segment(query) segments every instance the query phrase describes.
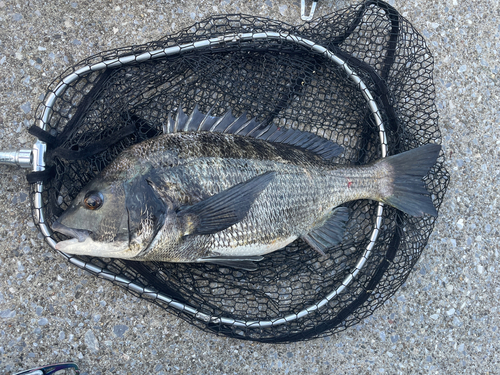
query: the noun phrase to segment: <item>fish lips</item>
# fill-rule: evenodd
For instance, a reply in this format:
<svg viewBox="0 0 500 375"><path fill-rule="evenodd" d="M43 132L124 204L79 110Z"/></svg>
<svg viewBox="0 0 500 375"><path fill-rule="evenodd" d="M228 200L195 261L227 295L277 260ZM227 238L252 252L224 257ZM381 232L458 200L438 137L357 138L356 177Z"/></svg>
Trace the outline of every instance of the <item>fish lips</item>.
<svg viewBox="0 0 500 375"><path fill-rule="evenodd" d="M119 240L111 242L95 242L91 237L92 232L88 230L78 229L68 227L58 221L57 221L52 225L52 229L71 238L67 240L56 242L55 249L63 252L69 254L106 257L128 259L133 258L137 255L136 252L128 251L129 245L128 241Z"/></svg>
<svg viewBox="0 0 500 375"><path fill-rule="evenodd" d="M67 236L78 240L78 242L83 242L90 236L91 232L87 230L72 228L66 226L62 224L58 221L55 221L52 225L52 230L53 230Z"/></svg>

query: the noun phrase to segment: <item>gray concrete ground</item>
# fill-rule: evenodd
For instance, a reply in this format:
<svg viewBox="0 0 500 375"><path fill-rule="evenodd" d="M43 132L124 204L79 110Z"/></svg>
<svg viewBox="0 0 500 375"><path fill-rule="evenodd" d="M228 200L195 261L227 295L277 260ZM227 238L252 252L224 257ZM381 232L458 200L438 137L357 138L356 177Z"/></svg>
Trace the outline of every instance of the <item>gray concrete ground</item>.
<svg viewBox="0 0 500 375"><path fill-rule="evenodd" d="M238 341L201 332L166 312L68 264L47 247L32 222L27 194L28 188L23 170L0 165L0 374L8 374L17 370L60 361L75 360L86 374L149 374L184 373L220 374L275 373L282 374L319 373L360 374L373 373L404 374L499 373L500 332L499 227L500 132L499 89L500 7L495 0L467 1L396 0L392 3L426 38L435 58L435 80L444 148L452 180L435 230L427 248L404 287L371 317L358 326L330 338L284 345L272 345ZM226 0L213 2L205 0L125 1L107 0L87 2L1 0L0 8L0 149L29 147L34 140L26 131L32 122L36 107L50 82L75 62L102 50L154 40L212 14L239 12L269 17L295 24L300 23L300 3L281 0L254 1ZM323 15L355 1L320 1L316 15Z"/></svg>

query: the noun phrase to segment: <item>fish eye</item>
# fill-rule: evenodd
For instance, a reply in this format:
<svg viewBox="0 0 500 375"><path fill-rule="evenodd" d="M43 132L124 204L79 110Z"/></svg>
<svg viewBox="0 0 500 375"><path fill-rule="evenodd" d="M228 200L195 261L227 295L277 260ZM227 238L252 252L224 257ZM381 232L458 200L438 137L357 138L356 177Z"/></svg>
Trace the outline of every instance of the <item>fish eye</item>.
<svg viewBox="0 0 500 375"><path fill-rule="evenodd" d="M84 207L87 209L91 210L95 210L99 209L102 205L104 200L103 196L100 192L94 191L89 191L85 196L83 200Z"/></svg>

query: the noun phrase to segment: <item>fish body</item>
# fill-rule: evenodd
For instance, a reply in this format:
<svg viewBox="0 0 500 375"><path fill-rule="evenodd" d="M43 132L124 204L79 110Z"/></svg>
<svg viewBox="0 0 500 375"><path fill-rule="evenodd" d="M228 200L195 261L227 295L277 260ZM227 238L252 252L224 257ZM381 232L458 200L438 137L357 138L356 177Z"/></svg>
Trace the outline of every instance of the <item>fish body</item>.
<svg viewBox="0 0 500 375"><path fill-rule="evenodd" d="M195 110L188 120L179 112L175 121L170 119L164 134L133 146L123 152L80 192L71 205L53 225L53 229L74 238L59 242L55 248L68 253L149 261L186 262L210 262L252 269L252 262L301 238L321 253L340 243L349 214L347 208L338 206L353 200L370 199L388 203L414 216L436 215L436 211L421 180L435 162L440 149L439 145L429 145L364 166L349 166L332 163L331 156L343 151L339 146L308 133L275 129L271 137L268 132L257 134L258 124L229 117L232 124L218 132L216 123L224 120L203 115ZM212 121L212 128L202 122Z"/></svg>

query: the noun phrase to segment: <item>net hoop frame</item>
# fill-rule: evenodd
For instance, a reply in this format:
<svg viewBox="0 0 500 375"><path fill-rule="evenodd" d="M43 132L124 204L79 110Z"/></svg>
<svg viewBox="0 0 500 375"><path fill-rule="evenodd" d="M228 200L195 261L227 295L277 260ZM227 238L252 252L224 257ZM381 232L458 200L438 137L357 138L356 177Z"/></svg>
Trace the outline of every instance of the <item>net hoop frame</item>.
<svg viewBox="0 0 500 375"><path fill-rule="evenodd" d="M50 121L53 107L57 99L62 96L69 85L85 75L100 70L117 67L133 63L143 62L205 48L220 44L238 43L245 41L272 40L279 40L309 48L316 53L326 58L344 70L348 77L361 91L366 101L378 128L382 158L386 157L388 152L386 134L382 117L376 102L366 85L355 71L350 68L347 62L328 49L307 39L287 33L269 32L231 33L217 37L160 49L120 57L85 66L64 77L54 90L48 94L44 101L45 107L41 116L36 125L45 131ZM52 231L45 221L42 196L43 188L43 182L37 182L34 186L34 196L32 210L38 223L41 232L48 244L71 263L100 277L119 284L127 289L140 294L141 297L157 299L167 303L169 307L189 314L206 323L222 324L248 328L263 328L281 325L306 316L324 306L335 297L342 293L356 278L367 262L371 254L381 227L384 203L378 203L375 220L369 242L353 270L349 274L342 282L340 286L320 300L296 313L272 320L257 320L247 321L223 317L214 317L204 313L191 306L180 302L162 293L149 288L145 288L122 276L118 276L95 265L87 263L70 255L55 249L56 242L52 237ZM45 170L44 154L48 148L43 141L37 140L33 147L33 172L39 172Z"/></svg>

